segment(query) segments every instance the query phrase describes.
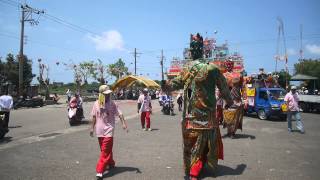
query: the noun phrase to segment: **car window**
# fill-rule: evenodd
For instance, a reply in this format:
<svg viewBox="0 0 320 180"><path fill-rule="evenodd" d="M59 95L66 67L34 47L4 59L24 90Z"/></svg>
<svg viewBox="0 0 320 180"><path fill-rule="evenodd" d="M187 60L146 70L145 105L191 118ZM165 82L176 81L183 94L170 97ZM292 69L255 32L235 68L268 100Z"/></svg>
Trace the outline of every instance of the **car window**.
<svg viewBox="0 0 320 180"><path fill-rule="evenodd" d="M260 99L263 99L268 100L268 96L266 91L260 91L259 96Z"/></svg>

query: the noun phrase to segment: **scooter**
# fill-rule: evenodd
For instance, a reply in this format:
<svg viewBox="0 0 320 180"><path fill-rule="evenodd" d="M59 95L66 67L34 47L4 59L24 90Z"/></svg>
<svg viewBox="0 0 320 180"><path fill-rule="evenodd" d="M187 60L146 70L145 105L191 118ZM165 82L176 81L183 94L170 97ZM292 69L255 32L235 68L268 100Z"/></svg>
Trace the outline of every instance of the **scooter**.
<svg viewBox="0 0 320 180"><path fill-rule="evenodd" d="M163 113L167 115L174 115L174 104L172 98L170 98L166 99L163 103L162 108L163 106L162 111Z"/></svg>
<svg viewBox="0 0 320 180"><path fill-rule="evenodd" d="M83 115L82 109L78 107L76 103L74 102L70 102L68 106L68 117L70 126L73 126L81 123Z"/></svg>
<svg viewBox="0 0 320 180"><path fill-rule="evenodd" d="M4 138L5 134L8 133L8 129L3 128L4 121L5 115L0 115L0 139Z"/></svg>

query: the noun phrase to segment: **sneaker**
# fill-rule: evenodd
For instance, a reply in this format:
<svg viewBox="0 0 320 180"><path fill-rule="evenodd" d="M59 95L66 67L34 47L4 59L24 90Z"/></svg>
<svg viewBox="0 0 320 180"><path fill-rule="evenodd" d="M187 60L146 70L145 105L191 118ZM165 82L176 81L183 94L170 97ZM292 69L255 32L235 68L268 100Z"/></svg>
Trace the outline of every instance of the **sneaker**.
<svg viewBox="0 0 320 180"><path fill-rule="evenodd" d="M288 132L292 132L292 129L288 128Z"/></svg>
<svg viewBox="0 0 320 180"><path fill-rule="evenodd" d="M101 173L97 173L96 175L96 179L98 180L102 180L103 178L103 174Z"/></svg>
<svg viewBox="0 0 320 180"><path fill-rule="evenodd" d="M147 128L143 128L144 131L147 131Z"/></svg>
<svg viewBox="0 0 320 180"><path fill-rule="evenodd" d="M148 128L148 131L152 131L152 129L150 128Z"/></svg>

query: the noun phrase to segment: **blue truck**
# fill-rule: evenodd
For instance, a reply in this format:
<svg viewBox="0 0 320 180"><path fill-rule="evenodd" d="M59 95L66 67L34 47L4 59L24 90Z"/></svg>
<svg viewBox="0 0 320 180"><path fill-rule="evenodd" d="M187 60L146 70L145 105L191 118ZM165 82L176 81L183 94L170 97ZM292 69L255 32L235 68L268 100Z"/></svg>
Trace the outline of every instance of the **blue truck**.
<svg viewBox="0 0 320 180"><path fill-rule="evenodd" d="M286 95L286 91L282 88L248 88L247 86L247 94L245 110L246 113L257 113L259 119L265 120L272 116L276 116L282 119L286 119L286 106L284 100L284 96Z"/></svg>

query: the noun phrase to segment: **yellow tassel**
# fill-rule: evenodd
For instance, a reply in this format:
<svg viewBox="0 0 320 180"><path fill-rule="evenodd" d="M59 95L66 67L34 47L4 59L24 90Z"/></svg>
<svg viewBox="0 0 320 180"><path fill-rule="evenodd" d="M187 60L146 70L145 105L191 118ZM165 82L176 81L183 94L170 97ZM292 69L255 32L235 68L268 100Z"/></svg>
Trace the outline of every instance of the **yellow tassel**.
<svg viewBox="0 0 320 180"><path fill-rule="evenodd" d="M105 105L105 95L101 93L99 93L98 101L101 108L103 108Z"/></svg>

